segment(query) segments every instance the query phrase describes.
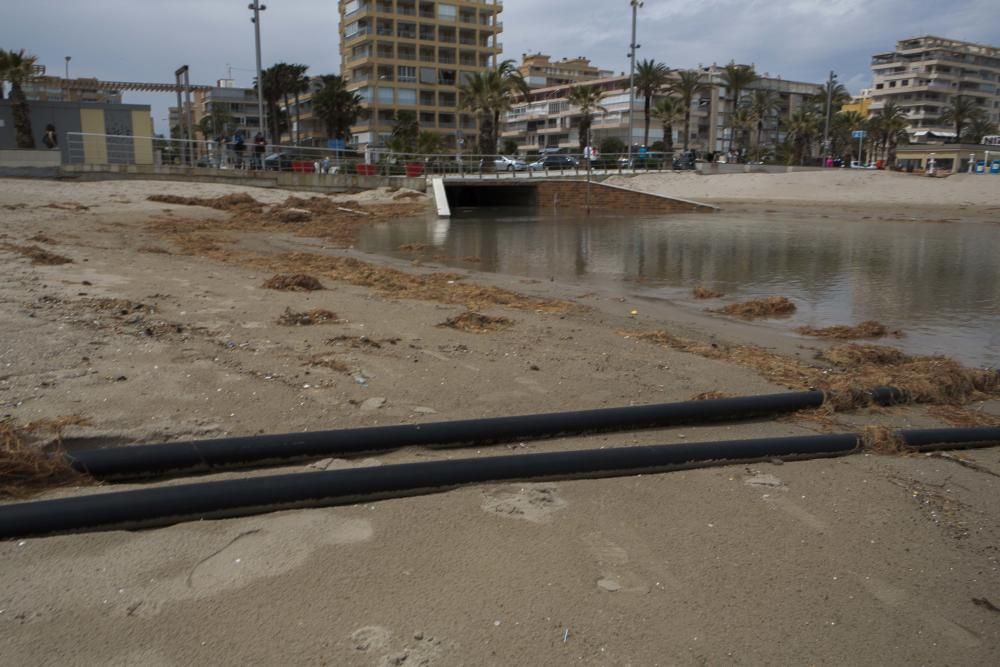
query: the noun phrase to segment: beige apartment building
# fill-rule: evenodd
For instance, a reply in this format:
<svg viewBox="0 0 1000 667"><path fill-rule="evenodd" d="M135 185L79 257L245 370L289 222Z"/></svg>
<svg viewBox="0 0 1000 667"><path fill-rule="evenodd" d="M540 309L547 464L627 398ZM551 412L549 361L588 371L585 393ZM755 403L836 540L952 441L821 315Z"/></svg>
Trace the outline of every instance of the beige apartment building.
<svg viewBox="0 0 1000 667"><path fill-rule="evenodd" d="M473 145L478 126L473 115L460 112L458 90L467 77L492 66L503 49L497 38L503 30L499 15L504 7L499 0L340 0L341 71L349 89L361 95L368 112L352 129L352 143L359 146L382 145L391 131L395 111L402 109L415 111L421 129L440 132L448 148L466 140Z"/></svg>
<svg viewBox="0 0 1000 667"><path fill-rule="evenodd" d="M613 77L615 73L611 70L602 70L591 64L589 59L584 57L566 58L553 62L550 56L542 53L522 54L522 62L518 69L528 86L532 88L546 88L584 83Z"/></svg>
<svg viewBox="0 0 1000 667"><path fill-rule="evenodd" d="M202 119L216 111L225 113L232 117L236 124L228 130L228 136L232 136L238 129L242 131L248 144L261 129L256 88L237 88L232 79L219 79L214 87L195 90L193 96L193 109L194 123L196 128ZM198 132L198 138L213 139L215 137L204 137ZM176 108L170 108L173 113Z"/></svg>
<svg viewBox="0 0 1000 667"><path fill-rule="evenodd" d="M872 60L873 84L871 112L878 112L890 100L906 110L909 120L908 131L912 138L920 139L930 134L945 138L954 136L954 126L940 121L941 115L957 95L963 95L973 99L992 122L1000 122L1000 48L931 36L925 36L898 41L894 51L873 56Z"/></svg>

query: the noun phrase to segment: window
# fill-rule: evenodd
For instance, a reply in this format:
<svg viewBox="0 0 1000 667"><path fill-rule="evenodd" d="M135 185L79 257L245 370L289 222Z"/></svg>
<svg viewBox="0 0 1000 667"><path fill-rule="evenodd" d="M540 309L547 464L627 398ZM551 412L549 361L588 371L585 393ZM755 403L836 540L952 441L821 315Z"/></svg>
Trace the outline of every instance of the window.
<svg viewBox="0 0 1000 667"><path fill-rule="evenodd" d="M397 103L407 105L416 105L417 101L417 93L416 89L402 88L397 89Z"/></svg>
<svg viewBox="0 0 1000 667"><path fill-rule="evenodd" d="M378 104L392 104L394 100L393 97L393 89L389 87L377 87L378 95Z"/></svg>
<svg viewBox="0 0 1000 667"><path fill-rule="evenodd" d="M360 8L360 4L359 0L351 0L345 4L345 15L349 15L355 13Z"/></svg>
<svg viewBox="0 0 1000 667"><path fill-rule="evenodd" d="M357 34L359 30L359 22L355 21L348 24L345 28L345 37L349 38Z"/></svg>
<svg viewBox="0 0 1000 667"><path fill-rule="evenodd" d="M429 68L422 67L420 70L420 83L435 84L437 83L437 70L434 68Z"/></svg>
<svg viewBox="0 0 1000 667"><path fill-rule="evenodd" d="M875 87L880 90L883 89L884 89L884 84L880 83L877 83Z"/></svg>
<svg viewBox="0 0 1000 667"><path fill-rule="evenodd" d="M908 86L909 84L909 80L907 79L905 79L901 81L900 85L903 86Z"/></svg>
<svg viewBox="0 0 1000 667"><path fill-rule="evenodd" d="M453 5L439 3L437 6L438 12L438 19L443 20L449 20L454 21L457 17L456 7Z"/></svg>
<svg viewBox="0 0 1000 667"><path fill-rule="evenodd" d="M401 82L417 82L417 68L413 66L398 66L398 80Z"/></svg>

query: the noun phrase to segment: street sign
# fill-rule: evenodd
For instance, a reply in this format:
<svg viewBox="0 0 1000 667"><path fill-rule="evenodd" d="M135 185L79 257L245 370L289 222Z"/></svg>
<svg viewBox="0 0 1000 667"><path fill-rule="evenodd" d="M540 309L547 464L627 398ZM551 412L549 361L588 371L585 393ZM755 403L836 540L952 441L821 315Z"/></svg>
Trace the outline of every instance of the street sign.
<svg viewBox="0 0 1000 667"><path fill-rule="evenodd" d="M867 132L863 130L856 130L852 132L852 139L863 139L867 136Z"/></svg>

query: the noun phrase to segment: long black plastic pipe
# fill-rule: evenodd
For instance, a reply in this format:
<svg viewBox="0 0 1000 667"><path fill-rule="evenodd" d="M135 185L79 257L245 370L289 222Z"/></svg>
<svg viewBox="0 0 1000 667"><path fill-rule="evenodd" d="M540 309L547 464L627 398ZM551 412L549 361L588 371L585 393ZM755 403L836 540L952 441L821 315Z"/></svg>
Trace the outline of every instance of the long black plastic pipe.
<svg viewBox="0 0 1000 667"><path fill-rule="evenodd" d="M798 459L843 456L859 450L860 436L856 434L827 435L589 450L404 464L348 470L302 473L117 492L0 506L0 539L45 534L104 529L149 527L185 521L263 513L291 507L341 505L380 498L436 492L463 485L487 482L619 476L765 459ZM906 445L919 449L980 447L1000 445L1000 427L898 431Z"/></svg>
<svg viewBox="0 0 1000 667"><path fill-rule="evenodd" d="M240 466L301 458L347 455L387 451L409 446L454 446L468 443L485 444L590 433L742 419L819 407L825 398L821 391L807 391L768 395L518 416L259 436L253 436L76 451L66 455L73 468L99 478L132 478ZM899 391L880 387L872 392L873 400L885 404L898 399Z"/></svg>
<svg viewBox="0 0 1000 667"><path fill-rule="evenodd" d="M780 458L814 458L846 455L858 448L858 435L848 434L602 449L403 464L347 470L289 474L116 492L0 506L0 539L56 533L104 529L151 527L184 521L263 513L291 507L339 505L380 498L428 493L481 482L611 476L702 466L725 462Z"/></svg>

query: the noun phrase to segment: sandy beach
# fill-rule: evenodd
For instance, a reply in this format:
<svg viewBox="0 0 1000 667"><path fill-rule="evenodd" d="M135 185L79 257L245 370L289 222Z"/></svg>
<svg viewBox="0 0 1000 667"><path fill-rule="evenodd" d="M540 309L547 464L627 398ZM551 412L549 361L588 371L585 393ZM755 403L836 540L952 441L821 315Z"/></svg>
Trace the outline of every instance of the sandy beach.
<svg viewBox="0 0 1000 667"><path fill-rule="evenodd" d="M110 531L0 542L0 663L12 665L524 665L995 664L1000 662L1000 448L944 456L861 454L839 459L758 463L617 478L474 486L444 493L341 507L294 510L140 531ZM337 197L220 185L134 181L87 183L0 179L0 416L18 425L70 416L86 420L63 431L65 448L118 447L171 440L422 422L687 400L707 392L746 395L785 391L823 376L832 365L816 358L842 342L793 340L753 323L633 299L612 290L443 267L415 253L411 261L365 255L354 247L355 234L367 223L427 214L431 204L423 193L387 189ZM618 185L718 204L731 213L750 207L803 216L835 216L837 203L887 218L995 221L1000 207L994 179L960 176L940 179L844 170L834 173L713 176L655 174L610 180ZM973 418L1000 425L1000 396L971 392L955 403L801 413L777 419L446 450L412 448L375 457L314 461L263 470L206 475L214 479L507 454L853 431L867 425L913 428L947 426ZM33 492L30 498L56 498L185 481L138 484L76 484ZM286 292L264 287L277 273L315 276L324 289ZM468 310L498 320L484 332L447 325Z"/></svg>

